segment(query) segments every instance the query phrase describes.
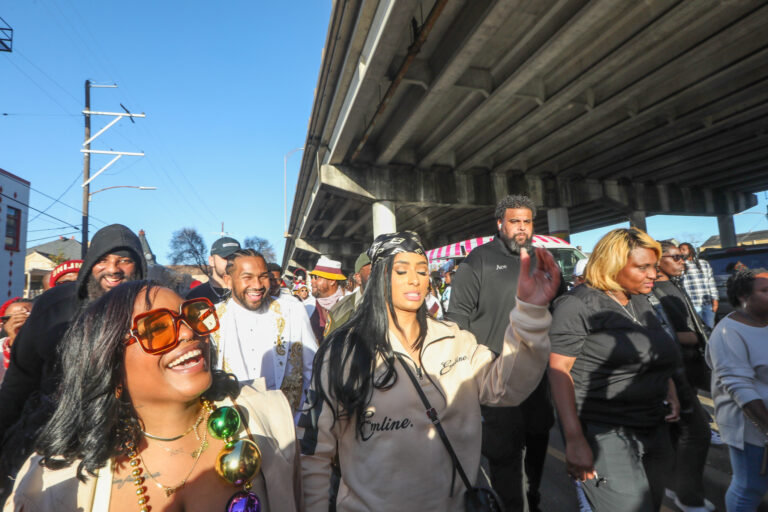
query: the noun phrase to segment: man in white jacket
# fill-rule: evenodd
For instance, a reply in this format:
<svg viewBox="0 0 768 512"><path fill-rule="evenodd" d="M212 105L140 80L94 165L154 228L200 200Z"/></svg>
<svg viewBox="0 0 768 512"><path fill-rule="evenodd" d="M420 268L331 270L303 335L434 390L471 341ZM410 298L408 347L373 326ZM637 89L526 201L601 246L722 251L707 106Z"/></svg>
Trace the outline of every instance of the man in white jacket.
<svg viewBox="0 0 768 512"><path fill-rule="evenodd" d="M295 414L301 404L312 373L312 363L317 346L306 311L300 302L291 297L273 297L269 295L270 277L264 257L253 249L244 249L235 252L227 258L226 280L232 291L232 296L217 308L221 328L212 335L217 349L219 367L236 376L242 383L264 377L268 389L278 389L283 390Z"/></svg>

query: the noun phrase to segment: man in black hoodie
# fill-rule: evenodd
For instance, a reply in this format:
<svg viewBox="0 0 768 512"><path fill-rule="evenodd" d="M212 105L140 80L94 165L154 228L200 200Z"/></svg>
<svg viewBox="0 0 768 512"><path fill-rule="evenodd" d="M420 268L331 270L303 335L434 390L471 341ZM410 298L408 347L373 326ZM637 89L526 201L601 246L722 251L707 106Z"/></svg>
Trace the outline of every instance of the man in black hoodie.
<svg viewBox="0 0 768 512"><path fill-rule="evenodd" d="M144 278L147 269L139 238L124 225L114 224L103 228L94 235L76 281L65 283L50 289L37 298L32 313L18 335L12 348L10 364L0 389L0 507L11 490L12 482L9 478L14 476L26 458L31 454L36 435L52 413L52 402L59 379L60 370L57 364L58 346L66 330L77 314L89 303L123 282Z"/></svg>
<svg viewBox="0 0 768 512"><path fill-rule="evenodd" d="M496 215L498 234L494 240L473 250L459 266L452 280L452 291L446 318L474 334L478 343L486 345L496 353L500 353L506 327L509 322L509 315L516 302L516 292L520 266L520 248L526 248L531 257L536 257L532 247L534 204L527 196L510 195L497 204ZM492 484L509 511L538 511L539 495L538 489L542 476L550 429L555 422L545 374L536 390L518 407L482 407L483 423L482 454L489 459ZM566 290L562 280L560 293ZM533 261L530 268L536 268Z"/></svg>

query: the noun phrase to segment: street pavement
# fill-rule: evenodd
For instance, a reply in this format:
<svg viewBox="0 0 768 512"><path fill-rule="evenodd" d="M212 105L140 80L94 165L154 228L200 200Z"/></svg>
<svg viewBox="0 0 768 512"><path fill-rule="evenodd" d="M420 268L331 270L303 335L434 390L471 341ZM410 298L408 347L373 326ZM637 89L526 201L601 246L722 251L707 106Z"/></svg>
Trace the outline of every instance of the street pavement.
<svg viewBox="0 0 768 512"><path fill-rule="evenodd" d="M557 426L550 431L550 444L540 490L542 495L540 508L544 512L580 512L576 497L575 486L565 472L565 465L564 444ZM730 481L731 474L727 447L723 445L710 445L704 476L705 497L717 506L717 511L725 512L724 495ZM670 498L666 498L660 512L676 512L680 510ZM712 414L712 403L708 396L700 395L701 404ZM764 499L757 512L768 512L768 500Z"/></svg>

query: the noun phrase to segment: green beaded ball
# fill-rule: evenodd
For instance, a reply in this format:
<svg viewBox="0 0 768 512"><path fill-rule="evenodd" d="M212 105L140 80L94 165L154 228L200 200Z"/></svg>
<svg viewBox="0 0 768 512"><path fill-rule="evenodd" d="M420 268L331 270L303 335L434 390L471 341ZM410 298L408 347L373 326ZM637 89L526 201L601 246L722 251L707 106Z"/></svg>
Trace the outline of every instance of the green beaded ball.
<svg viewBox="0 0 768 512"><path fill-rule="evenodd" d="M236 409L228 406L224 406L217 409L211 413L208 423L209 432L214 438L221 439L225 439L235 435L239 430L241 421L240 416Z"/></svg>

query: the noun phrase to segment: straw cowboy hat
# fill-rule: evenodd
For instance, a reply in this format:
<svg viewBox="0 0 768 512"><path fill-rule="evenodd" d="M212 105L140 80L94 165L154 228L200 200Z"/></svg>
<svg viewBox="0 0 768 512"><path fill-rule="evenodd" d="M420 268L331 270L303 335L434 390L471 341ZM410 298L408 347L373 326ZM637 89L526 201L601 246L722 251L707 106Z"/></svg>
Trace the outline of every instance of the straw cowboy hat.
<svg viewBox="0 0 768 512"><path fill-rule="evenodd" d="M308 274L332 280L346 280L346 276L343 275L341 271L341 262L330 259L324 256L321 256L318 261L314 269Z"/></svg>

